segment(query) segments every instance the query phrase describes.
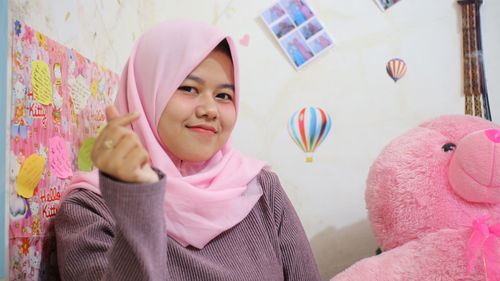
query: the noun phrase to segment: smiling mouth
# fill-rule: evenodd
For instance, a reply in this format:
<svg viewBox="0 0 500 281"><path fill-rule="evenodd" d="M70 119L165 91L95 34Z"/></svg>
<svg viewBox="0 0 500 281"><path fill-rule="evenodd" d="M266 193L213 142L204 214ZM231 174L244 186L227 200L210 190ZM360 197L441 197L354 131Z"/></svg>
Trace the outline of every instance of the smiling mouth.
<svg viewBox="0 0 500 281"><path fill-rule="evenodd" d="M189 129L193 131L194 131L206 134L213 135L217 133L217 131L214 127L202 125L198 125L196 126L185 126Z"/></svg>

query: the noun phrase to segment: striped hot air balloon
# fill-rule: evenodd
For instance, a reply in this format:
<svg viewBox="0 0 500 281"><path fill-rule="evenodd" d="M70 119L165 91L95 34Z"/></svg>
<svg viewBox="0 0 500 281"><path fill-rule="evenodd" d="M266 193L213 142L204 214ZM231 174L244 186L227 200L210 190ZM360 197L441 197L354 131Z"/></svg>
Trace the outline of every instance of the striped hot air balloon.
<svg viewBox="0 0 500 281"><path fill-rule="evenodd" d="M406 64L403 59L397 58L393 58L395 59L392 59L387 63L386 68L387 72L392 79L396 82L405 75L407 68Z"/></svg>
<svg viewBox="0 0 500 281"><path fill-rule="evenodd" d="M292 139L306 154L306 162L313 162L313 154L318 146L322 143L329 133L331 126L331 119L328 113L322 109L317 107L306 107L296 111L292 116L288 124L288 131Z"/></svg>

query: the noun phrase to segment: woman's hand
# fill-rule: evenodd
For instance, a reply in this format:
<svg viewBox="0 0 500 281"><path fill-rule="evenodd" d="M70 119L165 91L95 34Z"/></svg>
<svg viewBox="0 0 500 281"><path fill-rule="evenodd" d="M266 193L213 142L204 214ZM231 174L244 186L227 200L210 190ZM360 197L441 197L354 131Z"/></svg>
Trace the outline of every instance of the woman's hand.
<svg viewBox="0 0 500 281"><path fill-rule="evenodd" d="M91 156L94 165L101 171L120 181L135 183L151 183L159 180L157 173L151 167L149 163L149 155L143 146L135 132L126 126L140 117L139 113L131 113L120 116L115 106L110 106L106 108L106 115L108 123L99 135L94 145Z"/></svg>

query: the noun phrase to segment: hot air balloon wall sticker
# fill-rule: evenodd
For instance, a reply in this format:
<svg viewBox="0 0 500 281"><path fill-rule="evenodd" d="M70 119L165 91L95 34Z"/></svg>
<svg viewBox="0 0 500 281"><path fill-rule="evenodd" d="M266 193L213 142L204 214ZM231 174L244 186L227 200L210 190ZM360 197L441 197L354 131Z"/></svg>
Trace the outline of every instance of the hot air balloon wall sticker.
<svg viewBox="0 0 500 281"><path fill-rule="evenodd" d="M315 151L328 135L331 128L331 117L326 111L318 107L304 107L293 113L288 123L288 131L291 138L299 147L299 148L305 152L306 162L313 162L313 155Z"/></svg>
<svg viewBox="0 0 500 281"><path fill-rule="evenodd" d="M407 66L404 60L403 60L399 58L395 58L390 60L389 60L386 66L386 70L389 76L396 82L406 74Z"/></svg>

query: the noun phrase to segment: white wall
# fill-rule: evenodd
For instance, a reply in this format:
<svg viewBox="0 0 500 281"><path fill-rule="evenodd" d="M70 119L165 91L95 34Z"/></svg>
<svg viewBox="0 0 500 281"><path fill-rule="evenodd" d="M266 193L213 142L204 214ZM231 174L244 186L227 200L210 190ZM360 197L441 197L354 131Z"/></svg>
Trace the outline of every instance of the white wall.
<svg viewBox="0 0 500 281"><path fill-rule="evenodd" d="M462 80L462 66L460 12L455 0L404 0L385 12L381 12L372 0L309 0L310 4L336 41L336 46L300 71L295 71L258 17L273 1L217 0L151 0L143 1L121 0L71 0L63 1L35 0L10 0L11 18L20 20L57 41L75 49L89 58L119 73L126 60L133 42L139 34L159 21L172 18L190 18L216 24L238 40L246 34L250 35L249 47L240 46L242 85L242 99L239 121L233 139L235 145L247 154L266 160L272 164L301 218L311 241L323 278L326 279L364 256L372 255L377 246L373 240L366 217L364 202L364 183L370 165L380 150L388 141L426 119L443 114L463 113ZM288 137L286 123L293 111L304 106L319 106L330 112L333 120L332 132L316 153L314 163L305 164L303 154ZM486 0L481 10L485 61L493 120L500 121L500 79L495 79L500 73L500 34L496 30L500 23L500 1ZM401 57L408 63L408 71L404 78L395 83L385 74L385 62L394 57Z"/></svg>

